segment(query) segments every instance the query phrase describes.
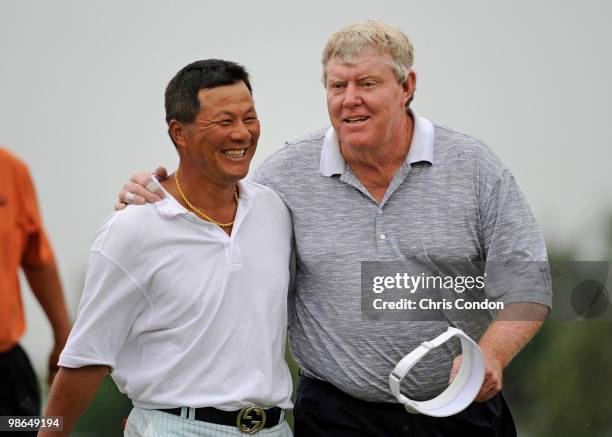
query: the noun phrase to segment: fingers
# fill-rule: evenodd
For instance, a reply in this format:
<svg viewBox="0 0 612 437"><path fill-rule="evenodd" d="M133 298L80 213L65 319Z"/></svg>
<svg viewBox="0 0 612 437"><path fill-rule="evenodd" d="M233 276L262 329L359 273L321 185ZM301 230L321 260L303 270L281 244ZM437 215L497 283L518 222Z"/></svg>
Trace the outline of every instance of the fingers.
<svg viewBox="0 0 612 437"><path fill-rule="evenodd" d="M149 183L150 179L150 174L145 172L134 173L130 178L130 182L132 182L140 185L145 186Z"/></svg>
<svg viewBox="0 0 612 437"><path fill-rule="evenodd" d="M134 175L131 181L125 184L119 196L119 203L134 204L141 205L147 202L152 203L160 201L164 195L157 185L151 181L150 176L148 174L143 177L143 175Z"/></svg>
<svg viewBox="0 0 612 437"><path fill-rule="evenodd" d="M490 387L482 386L481 390L475 399L476 402L484 402L490 399L496 395L500 390L501 392L501 384L499 387L493 386L488 386Z"/></svg>
<svg viewBox="0 0 612 437"><path fill-rule="evenodd" d="M157 167L152 175L144 172L133 174L128 182L124 185L122 190L119 195L118 202L113 206L116 211L124 209L129 204L141 205L148 202L153 203L160 201L165 195L153 178L160 180L167 178L167 170L163 167Z"/></svg>
<svg viewBox="0 0 612 437"><path fill-rule="evenodd" d="M487 368L485 375L485 379L481 388L475 399L476 402L483 402L490 399L501 390L502 386L500 378L497 377L494 372ZM449 379L449 385L453 382L457 375L461 366L462 360L462 355L459 355L454 359L452 368Z"/></svg>
<svg viewBox="0 0 612 437"><path fill-rule="evenodd" d="M501 379L495 376L493 372L487 371L485 377L483 384L478 394L475 399L476 402L482 402L486 401L490 399L498 393L502 388L502 384Z"/></svg>
<svg viewBox="0 0 612 437"><path fill-rule="evenodd" d="M137 191L129 190L135 194L143 197L148 202L153 202L161 200L164 196L163 191L159 187L158 183L154 182L154 177L158 178L157 174L139 173L132 176L131 182L140 186L137 188L144 187L145 191L138 189ZM160 175L164 177L161 180L166 179L166 170L162 167L157 167L156 172L161 169ZM154 196L150 196L150 192L157 196L157 200L154 200Z"/></svg>
<svg viewBox="0 0 612 437"><path fill-rule="evenodd" d="M481 345L481 352L482 352L485 364L485 376L483 384L478 394L474 400L478 402L483 402L493 397L502 389L503 367L495 351L490 348Z"/></svg>
<svg viewBox="0 0 612 437"><path fill-rule="evenodd" d="M126 203L128 203L129 204L134 202L136 196L131 192L129 191L127 191L124 196Z"/></svg>
<svg viewBox="0 0 612 437"><path fill-rule="evenodd" d="M449 378L449 385L453 382L457 375L459 371L462 361L462 355L460 355L454 358L452 369Z"/></svg>
<svg viewBox="0 0 612 437"><path fill-rule="evenodd" d="M140 193L146 191L143 187L130 182L124 185L124 187L119 196L119 202L127 205L128 204L142 205L146 203L147 199L139 194L135 193ZM161 199L157 198L156 200L151 200L151 202L155 202ZM153 195L150 192L149 195Z"/></svg>
<svg viewBox="0 0 612 437"><path fill-rule="evenodd" d="M499 371L495 371L487 365L485 373L485 378L481 388L475 399L476 402L483 402L490 399L498 393L502 388L502 373L500 368ZM449 385L454 381L460 369L462 361L462 355L458 355L454 360L449 379Z"/></svg>
<svg viewBox="0 0 612 437"><path fill-rule="evenodd" d="M163 193L156 183L152 180L152 176L156 176L146 173L139 173L132 175L130 181L124 187L128 191L140 196L146 199L147 201L152 202L152 198L148 197L148 194L153 193L158 196L158 200L162 200L160 199L163 198ZM135 185L129 186L130 182ZM141 190L142 187L145 190ZM163 169L165 173L165 169L161 168Z"/></svg>

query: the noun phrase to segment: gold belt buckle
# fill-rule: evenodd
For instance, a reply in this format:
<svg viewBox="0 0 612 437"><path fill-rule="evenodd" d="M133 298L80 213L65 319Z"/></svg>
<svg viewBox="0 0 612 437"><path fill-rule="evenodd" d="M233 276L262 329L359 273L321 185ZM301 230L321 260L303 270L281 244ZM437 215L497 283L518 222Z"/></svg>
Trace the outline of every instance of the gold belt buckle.
<svg viewBox="0 0 612 437"><path fill-rule="evenodd" d="M238 414L236 423L238 428L240 432L248 434L253 434L257 432L263 428L266 422L266 414L265 410L260 408L254 407L248 407L246 408L242 408Z"/></svg>

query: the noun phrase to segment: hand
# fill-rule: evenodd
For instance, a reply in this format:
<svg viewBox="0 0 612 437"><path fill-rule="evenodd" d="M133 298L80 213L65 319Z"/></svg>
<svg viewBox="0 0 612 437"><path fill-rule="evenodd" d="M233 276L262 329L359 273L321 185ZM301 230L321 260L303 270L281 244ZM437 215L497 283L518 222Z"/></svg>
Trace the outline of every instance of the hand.
<svg viewBox="0 0 612 437"><path fill-rule="evenodd" d="M150 174L142 172L132 175L130 181L125 184L118 197L119 201L115 205L115 210L121 210L125 208L128 203L140 205L147 203L145 202L153 203L161 200L164 196L163 192L158 189L153 192L149 191L145 188L150 182ZM167 178L167 170L163 167L159 167L151 174L154 176L159 180L163 180ZM125 199L128 194L129 193L133 194L133 198L129 202Z"/></svg>
<svg viewBox="0 0 612 437"><path fill-rule="evenodd" d="M501 362L492 350L482 347L481 348L485 365L485 377L481 388L475 399L478 402L483 402L490 399L499 392L502 388L503 367ZM460 368L462 361L462 355L458 355L454 360L449 380L449 385L454 380Z"/></svg>

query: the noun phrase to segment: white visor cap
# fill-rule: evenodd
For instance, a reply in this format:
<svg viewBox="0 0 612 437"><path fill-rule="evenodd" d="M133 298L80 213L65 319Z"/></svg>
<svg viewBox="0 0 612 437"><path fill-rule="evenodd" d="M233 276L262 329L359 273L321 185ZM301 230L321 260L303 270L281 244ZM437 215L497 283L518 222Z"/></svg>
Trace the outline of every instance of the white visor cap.
<svg viewBox="0 0 612 437"><path fill-rule="evenodd" d="M458 328L449 327L447 331L430 341L426 341L400 360L389 377L389 384L391 392L401 404L403 404L408 412L436 417L447 417L461 412L471 404L480 390L484 380L485 372L484 360L479 347L471 338ZM431 400L423 401L412 400L401 394L400 389L401 381L406 375L430 350L438 347L453 337L458 337L461 342L463 359L460 368L453 382L439 395Z"/></svg>

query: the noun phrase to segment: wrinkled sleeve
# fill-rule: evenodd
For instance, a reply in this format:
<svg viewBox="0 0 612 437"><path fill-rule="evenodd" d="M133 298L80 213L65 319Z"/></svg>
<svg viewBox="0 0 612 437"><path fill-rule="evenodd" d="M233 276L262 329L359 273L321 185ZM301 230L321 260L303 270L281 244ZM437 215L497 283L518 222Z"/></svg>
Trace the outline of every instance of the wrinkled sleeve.
<svg viewBox="0 0 612 437"><path fill-rule="evenodd" d="M487 294L496 299L505 303L530 302L545 305L550 309L552 304L552 294L550 272L543 236L532 212L512 173L493 156L485 152L479 159L479 203L481 226L481 237L486 261L487 285Z"/></svg>
<svg viewBox="0 0 612 437"><path fill-rule="evenodd" d="M146 325L148 314L149 300L126 272L101 252L91 251L83 294L78 310L77 319L71 332L65 348L59 359L59 366L75 368L90 365L107 365L114 369L118 354L128 337L136 334L136 326Z"/></svg>

